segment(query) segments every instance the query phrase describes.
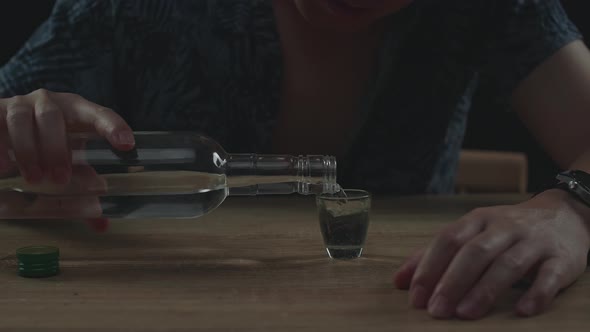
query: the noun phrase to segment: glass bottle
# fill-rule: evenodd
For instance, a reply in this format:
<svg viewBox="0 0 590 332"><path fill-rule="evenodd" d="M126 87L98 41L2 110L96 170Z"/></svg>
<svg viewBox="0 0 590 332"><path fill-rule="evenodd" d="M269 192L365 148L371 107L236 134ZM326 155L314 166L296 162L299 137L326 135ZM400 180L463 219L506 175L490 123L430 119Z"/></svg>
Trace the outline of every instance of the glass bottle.
<svg viewBox="0 0 590 332"><path fill-rule="evenodd" d="M12 151L8 155L15 165L13 174L4 174L0 180L0 219L45 218L194 218L204 215L219 206L228 195L301 194L337 193L341 190L336 181L336 159L330 156L305 156L238 154L228 154L215 140L202 135L184 132L135 132L136 146L132 151L123 152L114 150L106 140L96 135L88 134L69 134L72 165L72 178L67 184L58 185L48 180L35 184L27 183L17 170Z"/></svg>

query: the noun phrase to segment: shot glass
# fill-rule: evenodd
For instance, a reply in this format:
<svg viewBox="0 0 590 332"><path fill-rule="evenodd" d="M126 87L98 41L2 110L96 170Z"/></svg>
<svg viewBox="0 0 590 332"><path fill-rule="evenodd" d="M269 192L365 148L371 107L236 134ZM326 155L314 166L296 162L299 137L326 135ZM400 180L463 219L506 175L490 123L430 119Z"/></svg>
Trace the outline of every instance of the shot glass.
<svg viewBox="0 0 590 332"><path fill-rule="evenodd" d="M319 216L320 227L327 252L332 259L353 259L361 257L369 225L369 215L371 203L371 196L367 191L351 189L346 189L337 195L329 194L322 194L317 196L316 200Z"/></svg>

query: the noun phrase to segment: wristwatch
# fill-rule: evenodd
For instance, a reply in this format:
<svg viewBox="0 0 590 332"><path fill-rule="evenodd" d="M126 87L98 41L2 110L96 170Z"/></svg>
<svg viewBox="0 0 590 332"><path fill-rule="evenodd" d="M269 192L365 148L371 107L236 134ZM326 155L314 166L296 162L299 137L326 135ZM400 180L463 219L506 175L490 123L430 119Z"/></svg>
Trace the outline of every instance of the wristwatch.
<svg viewBox="0 0 590 332"><path fill-rule="evenodd" d="M563 172L559 173L556 177L557 183L553 188L559 188L567 191L576 197L580 201L590 207L590 174L580 170L570 170ZM590 250L587 256L587 265L590 266Z"/></svg>
<svg viewBox="0 0 590 332"><path fill-rule="evenodd" d="M577 198L583 203L590 207L590 174L580 170L570 170L563 172L559 173L556 177L557 182L554 187L555 188L566 190Z"/></svg>

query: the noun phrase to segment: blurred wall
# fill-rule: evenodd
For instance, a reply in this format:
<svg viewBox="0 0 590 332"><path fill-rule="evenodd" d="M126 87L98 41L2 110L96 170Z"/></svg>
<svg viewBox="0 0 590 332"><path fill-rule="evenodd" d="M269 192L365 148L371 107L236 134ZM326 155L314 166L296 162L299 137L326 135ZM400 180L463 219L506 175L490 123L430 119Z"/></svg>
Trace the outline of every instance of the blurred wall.
<svg viewBox="0 0 590 332"><path fill-rule="evenodd" d="M530 163L529 190L535 191L544 183L553 176L557 169L544 152L539 148L518 119L515 114L498 110L493 111L480 109L474 109L470 116L468 128L465 139L464 148L471 148L516 151L523 151L527 153ZM37 27L50 13L55 0L11 0L3 1L0 13L0 29L3 33L2 47L0 49L0 64L4 63L14 54ZM590 0L561 0L572 19L590 41Z"/></svg>

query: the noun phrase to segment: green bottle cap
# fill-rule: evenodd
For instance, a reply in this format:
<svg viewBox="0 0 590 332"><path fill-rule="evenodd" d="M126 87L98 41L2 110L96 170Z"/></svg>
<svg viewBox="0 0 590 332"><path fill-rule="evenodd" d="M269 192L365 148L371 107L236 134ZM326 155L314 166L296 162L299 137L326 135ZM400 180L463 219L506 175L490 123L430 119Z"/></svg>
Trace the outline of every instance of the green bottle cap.
<svg viewBox="0 0 590 332"><path fill-rule="evenodd" d="M24 247L17 250L16 254L18 262L18 275L25 277L48 277L57 275L59 272L59 248L48 246L30 246L28 247Z"/></svg>

